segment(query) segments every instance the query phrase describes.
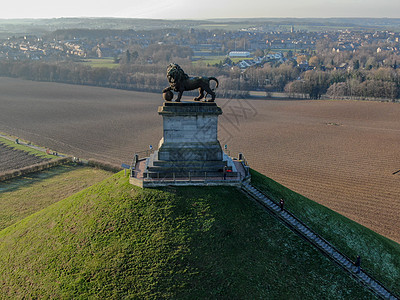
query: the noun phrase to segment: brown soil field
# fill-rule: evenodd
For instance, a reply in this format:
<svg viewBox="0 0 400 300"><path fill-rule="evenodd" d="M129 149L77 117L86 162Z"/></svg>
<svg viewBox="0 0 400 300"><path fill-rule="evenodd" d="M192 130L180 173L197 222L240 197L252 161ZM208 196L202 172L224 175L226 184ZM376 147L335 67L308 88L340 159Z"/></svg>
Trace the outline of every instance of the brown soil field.
<svg viewBox="0 0 400 300"><path fill-rule="evenodd" d="M390 103L351 101L230 100L216 99L224 113L220 118L219 137L222 144L227 144L231 154L244 153L251 167L291 189L324 205L391 239L400 242L400 173L393 174L400 169L400 104ZM130 162L134 152L148 149L149 144L156 146L162 135L162 119L157 113L157 107L162 104L162 95L101 88L34 82L5 78L0 78L0 131L15 135L46 147L83 158L94 158L120 164Z"/></svg>
<svg viewBox="0 0 400 300"><path fill-rule="evenodd" d="M0 173L3 172L18 169L36 164L49 160L50 159L43 158L33 155L21 150L11 148L1 142L0 143Z"/></svg>

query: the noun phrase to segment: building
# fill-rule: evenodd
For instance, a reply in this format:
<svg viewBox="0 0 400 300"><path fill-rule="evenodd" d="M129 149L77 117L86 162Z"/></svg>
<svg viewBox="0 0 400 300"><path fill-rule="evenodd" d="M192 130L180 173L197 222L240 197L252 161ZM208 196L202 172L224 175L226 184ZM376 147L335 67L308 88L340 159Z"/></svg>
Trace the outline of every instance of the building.
<svg viewBox="0 0 400 300"><path fill-rule="evenodd" d="M246 51L233 51L229 52L229 57L250 57L250 52Z"/></svg>

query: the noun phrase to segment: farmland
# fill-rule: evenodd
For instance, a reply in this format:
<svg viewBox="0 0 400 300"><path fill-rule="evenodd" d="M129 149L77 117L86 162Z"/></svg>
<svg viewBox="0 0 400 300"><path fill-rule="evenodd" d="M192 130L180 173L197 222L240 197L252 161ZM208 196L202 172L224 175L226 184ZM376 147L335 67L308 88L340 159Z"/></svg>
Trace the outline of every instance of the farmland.
<svg viewBox="0 0 400 300"><path fill-rule="evenodd" d="M32 165L43 162L49 160L49 158L45 158L30 154L24 151L12 148L7 145L0 140L0 153L1 157L0 164L0 173L3 172L15 169L17 169Z"/></svg>
<svg viewBox="0 0 400 300"><path fill-rule="evenodd" d="M88 59L83 61L84 64L94 68L117 68L119 65L115 63L113 58L102 58L100 59Z"/></svg>
<svg viewBox="0 0 400 300"><path fill-rule="evenodd" d="M293 190L326 206L395 241L400 242L400 225L397 218L400 213L400 173L393 174L400 169L400 105L392 103L349 101L295 101L231 100L217 99L224 112L220 118L220 128L219 137L222 144L227 144L231 154L243 152L252 167ZM0 131L12 134L49 148L83 158L94 158L115 163L130 162L134 152L147 149L150 144L156 146L162 135L162 119L157 113L157 107L162 104L161 95L99 88L25 81L0 77L0 87L2 91L0 98Z"/></svg>

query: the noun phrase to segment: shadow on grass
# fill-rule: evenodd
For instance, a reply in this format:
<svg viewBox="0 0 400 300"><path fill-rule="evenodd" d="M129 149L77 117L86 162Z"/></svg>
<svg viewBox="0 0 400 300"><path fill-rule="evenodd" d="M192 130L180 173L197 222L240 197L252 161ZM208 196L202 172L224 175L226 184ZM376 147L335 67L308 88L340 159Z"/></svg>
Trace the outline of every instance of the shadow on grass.
<svg viewBox="0 0 400 300"><path fill-rule="evenodd" d="M45 170L39 172L28 174L27 175L0 182L0 195L2 193L15 191L20 188L29 186L33 184L38 183L42 181L74 170L79 166L70 165L66 165L58 166Z"/></svg>
<svg viewBox="0 0 400 300"><path fill-rule="evenodd" d="M349 277L311 246L293 233L249 199L238 189L231 187L167 187L156 190L169 193L173 199L169 219L175 221L173 231L181 236L182 244L178 249L182 250L181 255L176 257L170 264L177 267L167 281L159 281L166 285L159 288L167 290L168 284L173 285L179 282L182 288L174 291L177 298L188 299L209 298L228 298L234 295L238 299L290 299L296 289L299 298L323 298L325 289L331 297L343 292L343 296L365 299L369 297L369 292ZM311 286L318 286L321 290L315 291ZM286 283L282 285L281 278L285 278ZM259 288L250 290L250 286ZM304 277L303 273L312 274Z"/></svg>

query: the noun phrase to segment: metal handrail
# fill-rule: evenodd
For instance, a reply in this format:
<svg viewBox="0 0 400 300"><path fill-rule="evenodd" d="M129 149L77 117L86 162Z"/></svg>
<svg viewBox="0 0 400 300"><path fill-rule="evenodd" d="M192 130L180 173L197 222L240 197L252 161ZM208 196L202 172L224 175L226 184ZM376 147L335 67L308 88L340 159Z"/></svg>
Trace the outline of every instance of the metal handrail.
<svg viewBox="0 0 400 300"><path fill-rule="evenodd" d="M204 172L204 176L202 176L198 175L194 176L192 171L188 171L186 177L184 176L177 177L175 172L168 173L169 176L165 176L165 173L156 172L152 173L158 175L155 177L147 177L143 178L143 180L148 181L169 181L173 182L180 181L188 181L205 182L208 180L212 179L212 181L225 181L236 180L237 178L241 179L242 175L239 171L235 176L230 176L228 172L224 174L218 175L211 175L207 172ZM182 174L181 171L180 174Z"/></svg>
<svg viewBox="0 0 400 300"><path fill-rule="evenodd" d="M238 180L236 179L242 180L242 177L246 178L249 174L249 168L247 164L247 161L242 153L238 154L238 159L241 158L240 162L241 162L245 171L244 175L238 171L236 175L232 176L229 171L227 172L216 175L215 174L211 175L204 171L204 176L194 175L192 171L187 171L187 176L182 176L176 177L176 172L171 172L167 175L162 172L153 172L154 176L150 177L148 172L146 177L142 180L149 181L169 181L173 182L183 180L187 181L206 182L207 180L218 181L226 181ZM130 172L130 176L135 178L135 167L138 161L141 161L146 158L151 154L154 153L154 149L147 149L149 150L138 151L134 154L131 165ZM225 149L224 153L228 155L231 153L230 150ZM181 171L179 175L182 175Z"/></svg>
<svg viewBox="0 0 400 300"><path fill-rule="evenodd" d="M146 149L148 150L137 151L136 150L135 155L138 155L138 158L143 157L143 154L145 154L144 158L145 157L149 157L152 153L153 154L155 150L153 149Z"/></svg>

